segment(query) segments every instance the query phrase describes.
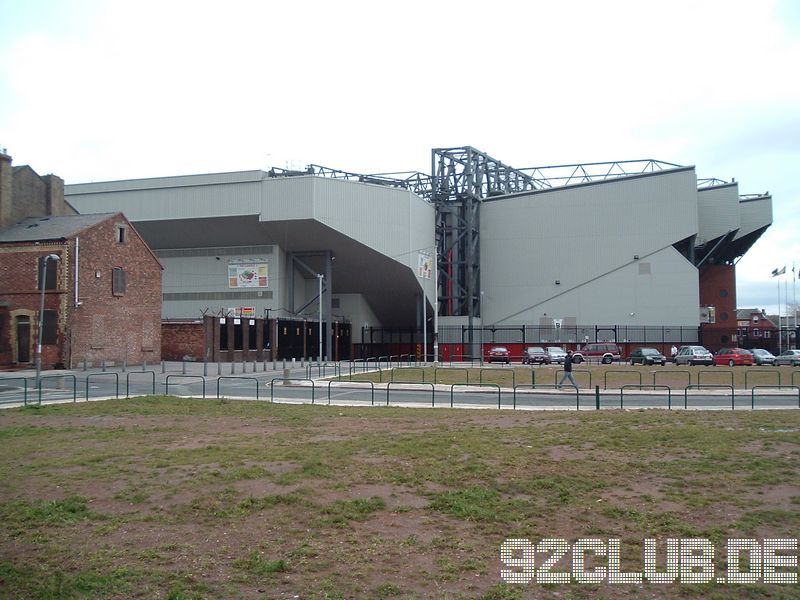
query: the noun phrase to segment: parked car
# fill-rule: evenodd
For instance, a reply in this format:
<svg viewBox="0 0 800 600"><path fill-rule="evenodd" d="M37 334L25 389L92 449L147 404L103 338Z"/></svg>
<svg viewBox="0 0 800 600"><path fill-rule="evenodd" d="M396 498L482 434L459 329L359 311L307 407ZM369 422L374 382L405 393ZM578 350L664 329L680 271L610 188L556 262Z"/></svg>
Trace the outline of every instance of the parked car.
<svg viewBox="0 0 800 600"><path fill-rule="evenodd" d="M748 350L740 348L721 348L714 356L714 365L726 365L732 367L737 365L750 366L754 364L753 354Z"/></svg>
<svg viewBox="0 0 800 600"><path fill-rule="evenodd" d="M648 347L641 347L634 350L629 357L631 366L639 363L643 365L653 365L657 363L663 366L666 365L667 360L665 356L658 351L657 349Z"/></svg>
<svg viewBox="0 0 800 600"><path fill-rule="evenodd" d="M548 354L543 347L534 346L536 347L529 347L525 348L522 359L522 364L546 364L550 362Z"/></svg>
<svg viewBox="0 0 800 600"><path fill-rule="evenodd" d="M800 366L800 349L791 349L783 352L778 356L777 356L775 364L777 365L781 365Z"/></svg>
<svg viewBox="0 0 800 600"><path fill-rule="evenodd" d="M689 365L696 365L700 364L707 365L714 365L714 357L705 347L692 345L690 346L682 346L679 350L675 358L675 364L680 365L684 364Z"/></svg>
<svg viewBox="0 0 800 600"><path fill-rule="evenodd" d="M599 358L602 364L609 364L615 361L619 361L621 356L621 349L614 343L589 343L573 353L573 361L577 364L589 359L595 359Z"/></svg>
<svg viewBox="0 0 800 600"><path fill-rule="evenodd" d="M767 350L763 349L752 349L751 351L754 357L754 361L756 365L775 365L776 357L772 353Z"/></svg>
<svg viewBox="0 0 800 600"><path fill-rule="evenodd" d="M563 364L566 356L566 352L560 347L547 347L546 352L548 356L548 363L559 364Z"/></svg>
<svg viewBox="0 0 800 600"><path fill-rule="evenodd" d="M499 362L510 363L510 351L506 347L500 346L496 346L490 348L488 355L488 362L490 363Z"/></svg>

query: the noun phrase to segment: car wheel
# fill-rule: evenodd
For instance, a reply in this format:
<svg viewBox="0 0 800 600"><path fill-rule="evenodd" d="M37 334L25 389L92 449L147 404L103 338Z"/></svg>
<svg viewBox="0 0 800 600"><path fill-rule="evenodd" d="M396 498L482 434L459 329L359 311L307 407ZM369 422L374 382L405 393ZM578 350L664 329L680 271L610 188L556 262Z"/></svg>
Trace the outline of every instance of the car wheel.
<svg viewBox="0 0 800 600"><path fill-rule="evenodd" d="M665 360L661 362L661 366L665 366L666 364L666 360Z"/></svg>
<svg viewBox="0 0 800 600"><path fill-rule="evenodd" d="M612 361L610 357L603 357L601 361L603 365L604 364L610 364Z"/></svg>
<svg viewBox="0 0 800 600"><path fill-rule="evenodd" d="M730 367L734 367L735 363L733 359L729 360L728 365Z"/></svg>

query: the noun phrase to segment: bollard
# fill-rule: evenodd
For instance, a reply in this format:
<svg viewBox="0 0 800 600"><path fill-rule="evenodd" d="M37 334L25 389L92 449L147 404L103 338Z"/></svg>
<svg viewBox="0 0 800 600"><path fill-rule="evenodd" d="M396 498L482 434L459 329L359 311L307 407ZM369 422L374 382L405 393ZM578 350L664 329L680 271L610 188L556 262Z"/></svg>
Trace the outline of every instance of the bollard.
<svg viewBox="0 0 800 600"><path fill-rule="evenodd" d="M283 362L283 369L285 372L286 368L286 360L284 357Z"/></svg>
<svg viewBox="0 0 800 600"><path fill-rule="evenodd" d="M301 365L300 363L301 368L305 368L305 357L301 357Z"/></svg>
<svg viewBox="0 0 800 600"><path fill-rule="evenodd" d="M254 359L253 361L252 368L252 372L255 373L257 372L257 363Z"/></svg>
<svg viewBox="0 0 800 600"><path fill-rule="evenodd" d="M88 361L85 357L83 363L83 370L84 372L87 371Z"/></svg>
<svg viewBox="0 0 800 600"><path fill-rule="evenodd" d="M596 385L595 389L596 409L600 411L600 390L599 385Z"/></svg>
<svg viewBox="0 0 800 600"><path fill-rule="evenodd" d="M272 364L273 362L272 369L273 370L277 370L277 362L276 358L273 358Z"/></svg>
<svg viewBox="0 0 800 600"><path fill-rule="evenodd" d="M283 372L283 383L284 385L288 385L288 381L290 377L290 370L284 367Z"/></svg>
<svg viewBox="0 0 800 600"><path fill-rule="evenodd" d="M204 359L203 366L203 375L205 378L208 374L207 364L207 360Z"/></svg>
<svg viewBox="0 0 800 600"><path fill-rule="evenodd" d="M233 361L229 364L231 364L231 368L230 372L231 374L235 374L235 362Z"/></svg>
<svg viewBox="0 0 800 600"><path fill-rule="evenodd" d="M162 374L166 372L165 363L166 362L162 360L161 363L161 370Z"/></svg>
<svg viewBox="0 0 800 600"><path fill-rule="evenodd" d="M218 376L221 375L222 371L221 361L217 361L217 367L218 365L217 374Z"/></svg>
<svg viewBox="0 0 800 600"><path fill-rule="evenodd" d="M104 358L101 362L101 368L102 372L105 372L106 370L106 362Z"/></svg>
<svg viewBox="0 0 800 600"><path fill-rule="evenodd" d="M182 362L182 374L185 375L186 375L186 362L184 359Z"/></svg>
<svg viewBox="0 0 800 600"><path fill-rule="evenodd" d="M142 370L143 372L146 371L147 365L146 360L143 360L142 366Z"/></svg>
<svg viewBox="0 0 800 600"><path fill-rule="evenodd" d="M127 359L124 359L122 365L122 372L126 372L127 363Z"/></svg>
<svg viewBox="0 0 800 600"><path fill-rule="evenodd" d="M265 373L267 370L267 359L264 359L263 364L263 369L262 369Z"/></svg>

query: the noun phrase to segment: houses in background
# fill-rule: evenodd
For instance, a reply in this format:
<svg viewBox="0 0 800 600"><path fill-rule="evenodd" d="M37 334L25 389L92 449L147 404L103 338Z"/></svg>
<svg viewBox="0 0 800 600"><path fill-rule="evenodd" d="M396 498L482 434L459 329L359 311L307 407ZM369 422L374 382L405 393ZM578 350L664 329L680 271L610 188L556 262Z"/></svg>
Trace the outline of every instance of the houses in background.
<svg viewBox="0 0 800 600"><path fill-rule="evenodd" d="M0 368L31 366L35 364L37 344L41 338L41 359L43 368L76 366L86 361L89 365L158 362L161 357L162 268L158 260L124 215L119 212L80 215L64 200L62 180L54 175L40 176L28 166L12 167L10 156L0 152Z"/></svg>

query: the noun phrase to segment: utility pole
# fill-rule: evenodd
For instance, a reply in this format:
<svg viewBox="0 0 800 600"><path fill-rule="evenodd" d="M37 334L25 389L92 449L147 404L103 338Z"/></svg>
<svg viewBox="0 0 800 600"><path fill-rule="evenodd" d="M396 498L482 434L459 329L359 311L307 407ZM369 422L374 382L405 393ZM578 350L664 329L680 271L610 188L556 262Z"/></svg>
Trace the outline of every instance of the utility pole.
<svg viewBox="0 0 800 600"><path fill-rule="evenodd" d="M46 285L47 267L49 259L58 262L61 258L56 254L48 254L42 262L42 268L40 280L41 287L40 298L39 323L35 362L36 367L35 387L40 390L41 355L42 347L44 302Z"/></svg>

